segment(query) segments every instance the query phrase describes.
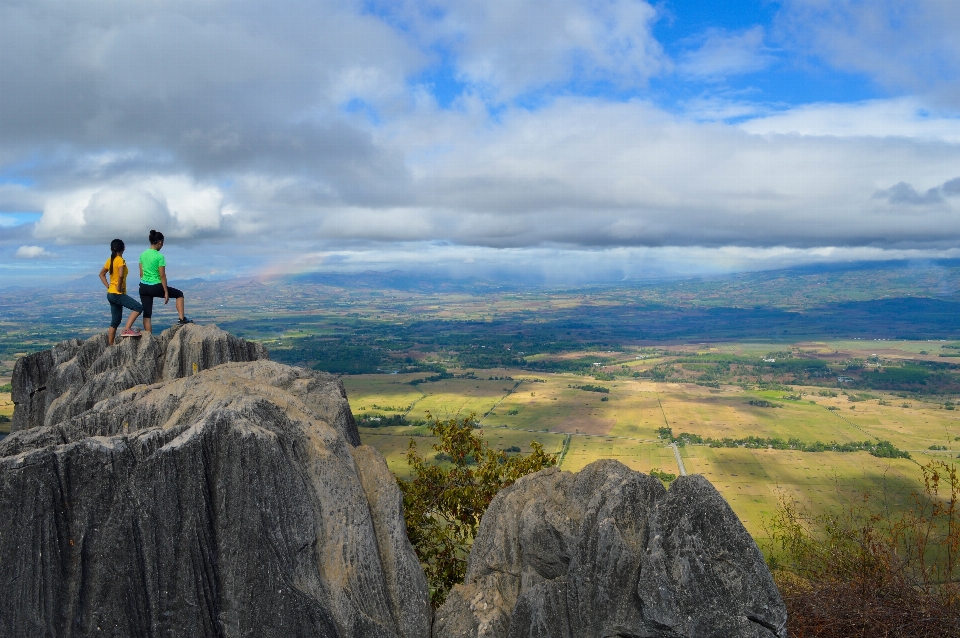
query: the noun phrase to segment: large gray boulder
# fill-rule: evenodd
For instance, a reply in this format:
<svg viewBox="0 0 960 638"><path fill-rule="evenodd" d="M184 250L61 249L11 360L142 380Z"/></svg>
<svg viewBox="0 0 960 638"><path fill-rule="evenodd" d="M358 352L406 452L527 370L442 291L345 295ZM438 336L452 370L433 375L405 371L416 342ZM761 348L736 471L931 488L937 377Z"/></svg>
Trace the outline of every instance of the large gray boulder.
<svg viewBox="0 0 960 638"><path fill-rule="evenodd" d="M334 376L261 360L210 365L219 360L264 354L203 329L194 335L189 326L163 340L125 341L111 348L89 343L70 343L18 367L21 391L48 392L42 425L14 432L0 443L0 579L5 585L0 601L0 636L98 636L429 637L430 617L427 583L405 532L399 490L380 453L360 443L342 384ZM147 377L153 356L152 382L133 384L128 390L110 390ZM182 378L165 378L170 369ZM70 374L80 387L65 382Z"/></svg>
<svg viewBox="0 0 960 638"><path fill-rule="evenodd" d="M615 460L596 461L576 474L551 468L523 478L496 496L484 517L469 559L465 584L455 587L436 615L433 634L436 638L559 638L650 637L781 638L786 636L786 611L761 554L733 511L709 482L699 475L678 478L667 492L658 480L630 469Z"/></svg>
<svg viewBox="0 0 960 638"><path fill-rule="evenodd" d="M263 345L235 337L213 325L204 326L188 324L173 327L155 336L145 332L141 338L120 338L115 346L108 346L105 332L85 341L70 340L59 343L50 350L23 357L16 362L12 379L12 397L15 407L10 432L57 423L91 408L96 402L135 386L184 377L227 362L243 362L270 358Z"/></svg>

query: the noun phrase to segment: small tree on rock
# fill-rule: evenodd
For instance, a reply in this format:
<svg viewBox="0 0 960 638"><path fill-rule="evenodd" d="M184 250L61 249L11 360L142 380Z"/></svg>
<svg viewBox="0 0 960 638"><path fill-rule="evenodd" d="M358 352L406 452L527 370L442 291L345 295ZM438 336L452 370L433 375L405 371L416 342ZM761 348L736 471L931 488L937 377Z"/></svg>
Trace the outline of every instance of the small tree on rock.
<svg viewBox="0 0 960 638"><path fill-rule="evenodd" d="M441 465L430 462L419 453L415 440L411 439L406 457L411 469L410 480L397 479L402 493L407 532L430 583L432 605L436 607L442 604L453 585L462 582L465 576L468 554L484 513L496 494L523 476L557 464L557 456L545 453L540 443L531 442L532 452L526 455L509 455L501 450L492 449L476 428L475 414L463 418L437 419L428 414L428 428L439 441L431 447L450 462Z"/></svg>

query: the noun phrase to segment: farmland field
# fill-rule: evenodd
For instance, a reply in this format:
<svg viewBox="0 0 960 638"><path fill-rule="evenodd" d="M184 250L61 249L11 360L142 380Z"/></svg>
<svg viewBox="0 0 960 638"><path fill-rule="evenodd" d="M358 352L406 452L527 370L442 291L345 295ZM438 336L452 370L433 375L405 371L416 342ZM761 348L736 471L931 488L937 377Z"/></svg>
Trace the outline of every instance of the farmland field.
<svg viewBox="0 0 960 638"><path fill-rule="evenodd" d="M427 382L422 374L352 375L343 378L355 416L402 414L412 423L432 414L437 417L476 414L484 436L499 450L518 446L526 453L531 440L539 441L548 451L559 452L570 437L561 468L575 472L596 459L613 458L639 471L659 470L676 476L680 471L673 451L660 428L670 428L674 437L686 433L717 440L754 438L845 443L886 440L913 458L877 458L866 451L844 452L685 444L678 447L687 472L704 474L721 492L757 539L764 536L763 523L773 511L780 495L795 499L817 512L831 511L866 492L879 504L904 505L919 487L920 465L934 459L953 459L960 450L960 412L936 399L887 392L859 393L851 390L794 384L775 390L749 384L716 384L712 387L683 382L661 382L629 376L611 376L600 382L582 373L550 373L508 368L451 370L452 377ZM406 476L405 452L412 437L426 454L432 441L424 425L360 428L362 440L382 451L395 474ZM627 351L596 369L599 375L626 365L631 371L659 365L663 356L640 360ZM911 342L886 344L884 357L915 356L922 346ZM745 355L769 351L769 345L724 345L721 350ZM848 357L864 344L840 342L819 345Z"/></svg>

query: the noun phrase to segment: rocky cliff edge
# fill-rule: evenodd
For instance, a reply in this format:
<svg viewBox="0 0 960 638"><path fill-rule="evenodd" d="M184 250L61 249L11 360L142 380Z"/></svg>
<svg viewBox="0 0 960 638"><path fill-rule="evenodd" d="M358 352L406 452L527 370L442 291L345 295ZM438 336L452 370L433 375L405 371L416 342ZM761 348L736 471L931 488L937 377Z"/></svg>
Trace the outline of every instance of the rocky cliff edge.
<svg viewBox="0 0 960 638"><path fill-rule="evenodd" d="M264 349L210 326L187 326L107 347L103 334L85 342L71 341L18 361L14 377L15 431L0 444L0 575L5 587L0 600L0 636L287 636L426 637L431 633L427 583L405 533L399 491L380 454L360 443L342 384L334 376L269 362Z"/></svg>

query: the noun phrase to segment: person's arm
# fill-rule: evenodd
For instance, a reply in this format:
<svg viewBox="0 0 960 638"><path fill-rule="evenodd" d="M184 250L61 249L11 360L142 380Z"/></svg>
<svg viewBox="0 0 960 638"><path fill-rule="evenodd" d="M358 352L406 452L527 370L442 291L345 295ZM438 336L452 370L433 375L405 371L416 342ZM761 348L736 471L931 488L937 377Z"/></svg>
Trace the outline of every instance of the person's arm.
<svg viewBox="0 0 960 638"><path fill-rule="evenodd" d="M104 268L102 268L99 275L101 280L105 287L109 290L109 283L106 277L107 272L108 274L108 270L105 266Z"/></svg>
<svg viewBox="0 0 960 638"><path fill-rule="evenodd" d="M139 280L141 280L142 282L143 276L143 267L142 263L139 263Z"/></svg>
<svg viewBox="0 0 960 638"><path fill-rule="evenodd" d="M164 292L164 304L167 304L169 300L169 295L168 290L167 279L165 271L165 266L159 266L158 270L160 276L161 282Z"/></svg>

